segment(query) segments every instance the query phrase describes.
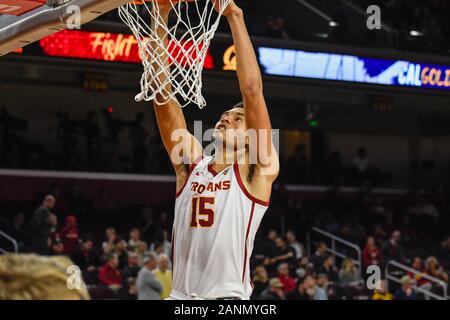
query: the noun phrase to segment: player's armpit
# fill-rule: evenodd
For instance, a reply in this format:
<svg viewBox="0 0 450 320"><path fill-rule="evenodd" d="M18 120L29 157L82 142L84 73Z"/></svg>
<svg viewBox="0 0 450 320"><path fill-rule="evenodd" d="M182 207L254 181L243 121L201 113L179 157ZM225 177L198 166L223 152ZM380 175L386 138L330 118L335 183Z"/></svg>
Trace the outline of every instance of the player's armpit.
<svg viewBox="0 0 450 320"><path fill-rule="evenodd" d="M197 139L188 131L183 113L177 101L171 99L168 103L159 106L155 104L154 108L159 129L163 143L177 174L183 171L186 165L191 165L199 156L203 155L203 148Z"/></svg>

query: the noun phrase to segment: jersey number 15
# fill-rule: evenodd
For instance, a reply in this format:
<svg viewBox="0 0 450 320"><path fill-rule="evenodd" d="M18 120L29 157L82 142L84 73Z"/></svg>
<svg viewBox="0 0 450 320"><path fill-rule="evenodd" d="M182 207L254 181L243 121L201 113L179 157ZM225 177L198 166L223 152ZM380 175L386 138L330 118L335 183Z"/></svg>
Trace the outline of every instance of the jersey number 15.
<svg viewBox="0 0 450 320"><path fill-rule="evenodd" d="M214 222L214 211L212 207L214 206L215 198L213 197L193 197L192 202L192 212L191 227L211 227Z"/></svg>

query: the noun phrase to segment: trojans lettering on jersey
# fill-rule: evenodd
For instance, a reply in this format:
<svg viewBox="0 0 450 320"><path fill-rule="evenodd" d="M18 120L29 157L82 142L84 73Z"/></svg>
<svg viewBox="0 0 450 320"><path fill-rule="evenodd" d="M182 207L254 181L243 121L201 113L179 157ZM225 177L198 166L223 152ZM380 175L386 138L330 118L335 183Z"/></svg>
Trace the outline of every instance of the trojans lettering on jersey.
<svg viewBox="0 0 450 320"><path fill-rule="evenodd" d="M243 299L249 299L253 289L251 284L249 262L252 251L255 236L261 221L268 207L268 203L255 198L246 189L239 174L239 167L237 163L218 173L211 169L212 157L205 157L192 166L184 187L177 193L172 240L173 272L173 284L172 293L173 297L213 299L224 297L237 297Z"/></svg>

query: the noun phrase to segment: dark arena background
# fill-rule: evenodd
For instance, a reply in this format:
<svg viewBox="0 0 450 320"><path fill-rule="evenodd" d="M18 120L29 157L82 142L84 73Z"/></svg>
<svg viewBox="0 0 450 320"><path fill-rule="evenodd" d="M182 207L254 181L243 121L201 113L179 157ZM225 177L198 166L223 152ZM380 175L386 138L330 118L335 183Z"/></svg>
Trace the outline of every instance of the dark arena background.
<svg viewBox="0 0 450 320"><path fill-rule="evenodd" d="M264 90L273 127L279 129L281 172L274 186L270 205L256 237L251 263L254 300L449 300L450 244L450 1L400 0L382 1L350 0L237 0L243 10L264 78ZM46 195L54 195L56 201L49 245L41 254L69 256L80 268L92 299L137 299L136 277L148 252L154 252L158 258L155 274L163 289L158 299L165 298L170 291L171 239L175 193L173 169L161 142L151 102L135 102L142 70L135 40L114 10L75 30L65 30L55 33L0 58L0 252L34 252L33 240L39 232L36 214ZM223 20L206 58L203 90L208 105L202 110L191 104L184 109L189 128L194 130L194 121L202 121L203 130L213 127L223 111L241 100L236 74L235 52L227 23ZM367 10L372 5L379 6L381 20L377 20L376 11Z"/></svg>

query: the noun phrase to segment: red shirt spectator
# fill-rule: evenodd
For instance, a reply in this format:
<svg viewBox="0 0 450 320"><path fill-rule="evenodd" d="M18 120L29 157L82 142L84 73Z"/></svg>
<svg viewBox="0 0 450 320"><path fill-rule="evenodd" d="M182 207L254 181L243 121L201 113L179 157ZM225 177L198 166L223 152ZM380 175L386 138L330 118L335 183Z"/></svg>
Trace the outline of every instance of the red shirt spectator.
<svg viewBox="0 0 450 320"><path fill-rule="evenodd" d="M122 279L120 271L118 268L118 264L119 264L118 258L114 255L110 255L105 265L100 268L98 274L99 281L103 284L108 286L113 285L121 285L122 283Z"/></svg>
<svg viewBox="0 0 450 320"><path fill-rule="evenodd" d="M427 279L423 278L423 276L419 274L415 274L411 272L408 272L407 274L411 279L415 280L416 285L420 287L421 286L429 282ZM423 273L425 273L425 271L423 267L422 259L419 257L415 257L415 258L412 264L412 268L417 271Z"/></svg>
<svg viewBox="0 0 450 320"><path fill-rule="evenodd" d="M371 265L378 265L382 262L381 261L380 251L376 245L373 237L368 237L367 239L367 243L363 250L362 255L363 264L366 268Z"/></svg>
<svg viewBox="0 0 450 320"><path fill-rule="evenodd" d="M64 245L64 251L66 254L70 254L78 247L79 241L79 232L78 230L76 217L72 215L69 215L66 219L66 224L59 232L59 238L60 238Z"/></svg>
<svg viewBox="0 0 450 320"><path fill-rule="evenodd" d="M284 294L286 294L292 291L297 287L295 279L289 276L289 267L287 263L281 263L278 267L278 278L283 285L282 289Z"/></svg>

